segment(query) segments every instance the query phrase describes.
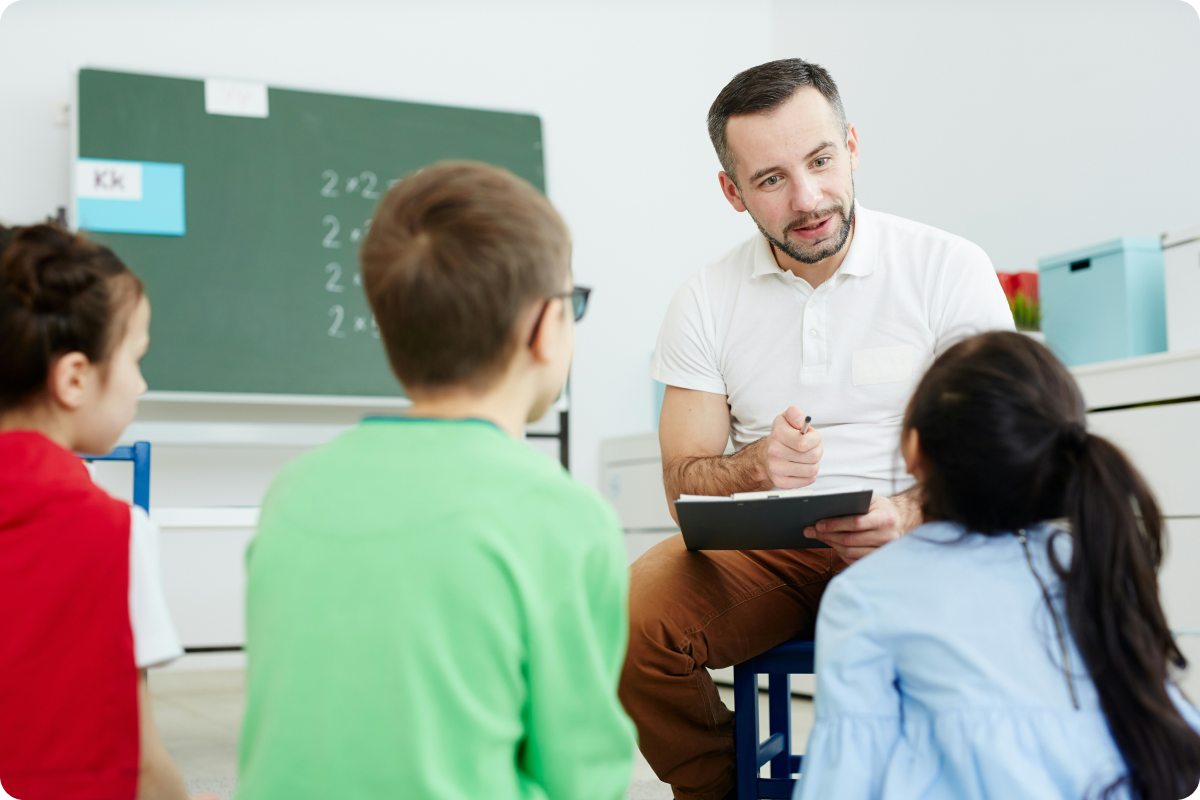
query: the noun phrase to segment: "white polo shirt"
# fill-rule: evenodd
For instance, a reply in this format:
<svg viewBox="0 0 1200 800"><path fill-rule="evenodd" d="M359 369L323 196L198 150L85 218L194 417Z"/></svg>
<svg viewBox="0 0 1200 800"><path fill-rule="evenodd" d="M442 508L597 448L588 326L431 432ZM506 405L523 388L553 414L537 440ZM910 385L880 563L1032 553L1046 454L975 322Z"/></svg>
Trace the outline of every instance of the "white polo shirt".
<svg viewBox="0 0 1200 800"><path fill-rule="evenodd" d="M651 375L667 385L725 395L731 408L731 439L737 450L769 434L774 418L794 404L810 416L822 435L825 448L815 489L860 486L891 496L911 486L898 450L905 407L917 383L936 356L961 339L989 330L1014 330L1012 314L988 256L975 244L935 228L857 206L855 228L849 251L836 273L818 288L778 267L767 239L757 234L704 268L677 291L660 331Z"/></svg>

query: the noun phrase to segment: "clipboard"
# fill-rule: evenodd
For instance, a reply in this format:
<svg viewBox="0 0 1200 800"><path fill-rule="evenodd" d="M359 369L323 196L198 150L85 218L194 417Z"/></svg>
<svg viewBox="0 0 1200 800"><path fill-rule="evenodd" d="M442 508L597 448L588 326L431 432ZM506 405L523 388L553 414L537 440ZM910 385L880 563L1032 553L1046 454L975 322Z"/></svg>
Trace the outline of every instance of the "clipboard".
<svg viewBox="0 0 1200 800"><path fill-rule="evenodd" d="M756 499L723 498L707 501L678 500L675 505L685 545L688 550L760 550L828 548L827 543L804 537L803 529L823 519L864 514L868 512L873 493L870 489L808 495L763 497Z"/></svg>

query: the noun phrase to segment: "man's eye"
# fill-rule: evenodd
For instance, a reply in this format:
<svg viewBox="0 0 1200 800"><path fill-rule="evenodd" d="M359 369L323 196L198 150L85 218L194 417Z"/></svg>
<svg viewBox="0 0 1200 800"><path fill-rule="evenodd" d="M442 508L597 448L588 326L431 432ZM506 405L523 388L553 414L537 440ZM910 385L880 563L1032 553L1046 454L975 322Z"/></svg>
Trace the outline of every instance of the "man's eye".
<svg viewBox="0 0 1200 800"><path fill-rule="evenodd" d="M826 165L830 159L829 155L818 159L813 164L818 167L822 167Z"/></svg>
<svg viewBox="0 0 1200 800"><path fill-rule="evenodd" d="M765 180L763 184L768 186L772 186L776 184L781 180L780 176L771 176Z"/></svg>

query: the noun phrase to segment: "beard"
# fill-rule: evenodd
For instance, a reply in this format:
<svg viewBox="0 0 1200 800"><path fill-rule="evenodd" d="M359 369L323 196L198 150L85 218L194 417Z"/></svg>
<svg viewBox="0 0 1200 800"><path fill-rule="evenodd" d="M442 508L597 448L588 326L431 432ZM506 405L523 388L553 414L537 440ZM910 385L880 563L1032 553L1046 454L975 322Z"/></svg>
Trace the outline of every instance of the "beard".
<svg viewBox="0 0 1200 800"><path fill-rule="evenodd" d="M769 233L751 212L751 217L764 237L775 247L796 261L807 264L816 264L838 253L846 243L852 230L855 216L853 185L852 180L852 194L848 214L844 205L839 201L835 201L829 205L792 220L783 228L782 241ZM829 238L811 247L804 248L787 240L787 232L799 227L803 227L834 213L842 218L838 228Z"/></svg>

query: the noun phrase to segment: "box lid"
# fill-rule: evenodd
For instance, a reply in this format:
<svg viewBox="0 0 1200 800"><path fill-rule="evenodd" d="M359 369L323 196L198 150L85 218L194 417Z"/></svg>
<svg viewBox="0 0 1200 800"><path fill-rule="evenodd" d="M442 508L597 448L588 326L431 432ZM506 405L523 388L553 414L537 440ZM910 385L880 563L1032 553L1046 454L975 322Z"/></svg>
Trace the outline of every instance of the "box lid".
<svg viewBox="0 0 1200 800"><path fill-rule="evenodd" d="M1162 245L1164 249L1200 239L1200 224L1189 227L1178 229L1164 233L1162 236Z"/></svg>
<svg viewBox="0 0 1200 800"><path fill-rule="evenodd" d="M1118 239L1057 255L1046 257L1038 260L1039 273L1053 269L1066 266L1082 260L1097 258L1123 251L1144 252L1160 252L1163 246L1160 239L1152 238L1123 237Z"/></svg>

